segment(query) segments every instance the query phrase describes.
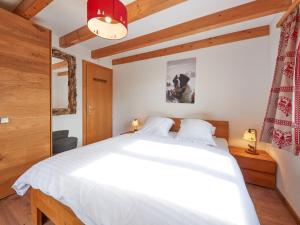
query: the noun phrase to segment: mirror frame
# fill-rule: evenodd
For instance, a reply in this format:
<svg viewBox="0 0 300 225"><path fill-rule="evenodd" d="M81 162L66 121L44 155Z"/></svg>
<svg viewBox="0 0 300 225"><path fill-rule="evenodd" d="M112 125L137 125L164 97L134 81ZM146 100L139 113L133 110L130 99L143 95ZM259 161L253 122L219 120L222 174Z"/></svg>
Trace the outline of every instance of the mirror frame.
<svg viewBox="0 0 300 225"><path fill-rule="evenodd" d="M68 108L53 108L52 111L52 115L61 115L76 114L77 102L76 78L76 58L73 56L65 53L57 49L53 48L52 51L52 57L58 58L64 60L68 62L68 89L69 87L68 96ZM51 69L51 77L52 75L52 67Z"/></svg>

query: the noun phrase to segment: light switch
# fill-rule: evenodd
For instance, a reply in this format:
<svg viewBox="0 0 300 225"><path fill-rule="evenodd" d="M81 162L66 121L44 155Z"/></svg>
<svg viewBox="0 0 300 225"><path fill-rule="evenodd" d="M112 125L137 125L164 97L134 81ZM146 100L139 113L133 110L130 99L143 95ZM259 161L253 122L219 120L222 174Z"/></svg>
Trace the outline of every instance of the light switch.
<svg viewBox="0 0 300 225"><path fill-rule="evenodd" d="M5 124L9 123L9 118L7 117L0 117L0 124Z"/></svg>

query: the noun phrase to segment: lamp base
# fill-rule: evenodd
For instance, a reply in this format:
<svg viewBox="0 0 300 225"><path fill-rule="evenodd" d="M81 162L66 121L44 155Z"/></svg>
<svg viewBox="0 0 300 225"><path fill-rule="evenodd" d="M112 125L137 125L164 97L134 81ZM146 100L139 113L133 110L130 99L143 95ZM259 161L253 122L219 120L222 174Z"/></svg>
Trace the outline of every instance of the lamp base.
<svg viewBox="0 0 300 225"><path fill-rule="evenodd" d="M249 154L255 155L259 155L259 153L255 150L247 149L245 152Z"/></svg>

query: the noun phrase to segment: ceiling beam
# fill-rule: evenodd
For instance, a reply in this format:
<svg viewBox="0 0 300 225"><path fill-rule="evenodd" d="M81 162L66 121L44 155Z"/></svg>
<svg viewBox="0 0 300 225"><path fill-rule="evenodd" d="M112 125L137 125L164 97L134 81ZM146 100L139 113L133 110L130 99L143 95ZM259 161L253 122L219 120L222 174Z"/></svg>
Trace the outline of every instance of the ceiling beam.
<svg viewBox="0 0 300 225"><path fill-rule="evenodd" d="M14 13L22 17L27 19L31 19L53 1L54 0L23 0L16 8L14 11Z"/></svg>
<svg viewBox="0 0 300 225"><path fill-rule="evenodd" d="M281 27L288 17L295 9L295 8L299 6L300 2L300 0L293 0L293 2L281 18L277 24L277 28Z"/></svg>
<svg viewBox="0 0 300 225"><path fill-rule="evenodd" d="M173 6L186 1L187 0L137 0L127 5L128 17L128 23L131 23L138 20L151 15L158 12ZM96 35L92 33L86 25L84 26L79 28L61 37L60 37L59 41L60 47L65 48L66 48L79 43L93 38L97 36Z"/></svg>
<svg viewBox="0 0 300 225"><path fill-rule="evenodd" d="M52 64L52 70L56 70L61 68L68 67L68 62L64 60L64 61L59 62L54 64Z"/></svg>
<svg viewBox="0 0 300 225"><path fill-rule="evenodd" d="M148 46L164 42L194 34L226 26L261 17L266 16L286 10L291 5L291 0L257 0L248 3L199 18L177 25L165 29L141 36L116 44L95 50L91 54L94 59L100 58Z"/></svg>
<svg viewBox="0 0 300 225"><path fill-rule="evenodd" d="M213 46L245 40L255 38L269 35L269 25L246 30L241 31L223 35L215 37L197 41L170 47L153 51L135 55L117 59L113 60L111 64L116 65L123 64L138 61L159 57L180 53Z"/></svg>
<svg viewBox="0 0 300 225"><path fill-rule="evenodd" d="M135 1L127 5L128 17L128 22L131 23L161 11L174 6L180 3L187 1L188 0L135 0Z"/></svg>

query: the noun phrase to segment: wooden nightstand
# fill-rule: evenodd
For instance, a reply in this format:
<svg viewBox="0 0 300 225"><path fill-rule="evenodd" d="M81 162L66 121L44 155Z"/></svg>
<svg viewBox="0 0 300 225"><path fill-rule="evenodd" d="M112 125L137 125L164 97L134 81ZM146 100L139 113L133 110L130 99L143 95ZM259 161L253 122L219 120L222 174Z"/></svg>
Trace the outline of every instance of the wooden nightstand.
<svg viewBox="0 0 300 225"><path fill-rule="evenodd" d="M245 182L269 188L276 189L276 173L277 165L276 163L267 152L263 151L257 151L261 154L257 155L252 155L245 152L246 149L237 147L230 147L230 152L236 159L240 167L244 177Z"/></svg>

